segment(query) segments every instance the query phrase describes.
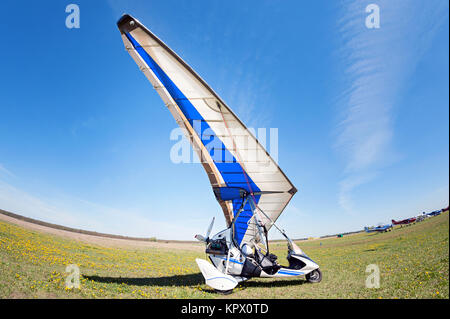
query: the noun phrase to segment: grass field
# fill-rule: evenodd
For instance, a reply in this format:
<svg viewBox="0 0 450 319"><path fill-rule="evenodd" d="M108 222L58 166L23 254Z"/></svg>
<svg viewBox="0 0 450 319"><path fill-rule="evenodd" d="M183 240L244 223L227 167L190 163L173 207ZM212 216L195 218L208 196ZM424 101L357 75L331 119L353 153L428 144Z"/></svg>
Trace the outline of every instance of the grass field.
<svg viewBox="0 0 450 319"><path fill-rule="evenodd" d="M302 241L297 244L322 267L323 279L320 284L308 284L302 279L253 279L238 286L231 295L224 296L216 294L205 285L194 258L206 258L202 250L191 250L159 248L138 248L104 247L31 230L0 220L0 298L449 298L449 211L411 226L398 227L387 233L362 233L336 238ZM80 289L69 289L65 287L66 267L70 264L76 264L80 270ZM367 275L366 268L369 264L376 264L380 271L380 287L370 289L365 286ZM270 249L278 256L281 264L286 264L286 244L274 243Z"/></svg>

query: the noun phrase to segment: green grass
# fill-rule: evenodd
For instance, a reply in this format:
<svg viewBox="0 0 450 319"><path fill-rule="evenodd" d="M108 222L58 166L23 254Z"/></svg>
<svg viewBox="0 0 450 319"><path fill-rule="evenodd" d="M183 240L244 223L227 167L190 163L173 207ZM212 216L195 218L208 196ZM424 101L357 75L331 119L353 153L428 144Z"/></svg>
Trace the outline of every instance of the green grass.
<svg viewBox="0 0 450 319"><path fill-rule="evenodd" d="M302 241L297 243L309 256L319 264L323 273L323 281L318 284L308 284L303 279L253 279L239 285L231 295L226 296L218 295L206 286L195 262L195 258L205 258L205 254L191 250L143 248L135 249L101 247L38 232L31 231L9 223L0 222L0 298L449 298L449 222L448 211L440 215L410 226L398 228L386 233L359 234L330 239ZM65 271L68 264L78 264L81 274L81 289L65 289L65 280L68 275ZM368 264L376 264L380 270L380 288L365 288ZM286 244L274 243L270 248L278 256L281 264L286 264Z"/></svg>

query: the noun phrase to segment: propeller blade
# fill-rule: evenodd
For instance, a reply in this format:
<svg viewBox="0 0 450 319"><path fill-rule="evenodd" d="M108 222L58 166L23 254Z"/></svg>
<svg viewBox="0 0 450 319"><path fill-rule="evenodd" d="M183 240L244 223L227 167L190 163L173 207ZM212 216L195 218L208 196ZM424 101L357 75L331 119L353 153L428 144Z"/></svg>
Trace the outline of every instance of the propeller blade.
<svg viewBox="0 0 450 319"><path fill-rule="evenodd" d="M212 222L210 224L205 237L208 238L209 238L209 236L211 232L215 219L215 217L213 217Z"/></svg>
<svg viewBox="0 0 450 319"><path fill-rule="evenodd" d="M199 241L204 242L207 240L201 235L197 234L196 236L195 234L195 239L197 239Z"/></svg>

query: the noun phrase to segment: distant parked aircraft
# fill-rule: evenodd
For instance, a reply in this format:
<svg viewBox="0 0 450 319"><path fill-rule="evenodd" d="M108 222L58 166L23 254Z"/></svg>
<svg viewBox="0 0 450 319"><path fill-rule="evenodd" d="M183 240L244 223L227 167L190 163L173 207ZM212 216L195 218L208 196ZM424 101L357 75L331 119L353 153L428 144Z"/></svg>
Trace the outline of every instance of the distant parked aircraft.
<svg viewBox="0 0 450 319"><path fill-rule="evenodd" d="M412 223L416 221L416 217L411 217L413 218L408 218L403 220L397 221L396 222L393 218L392 220L392 224L395 225L406 225Z"/></svg>
<svg viewBox="0 0 450 319"><path fill-rule="evenodd" d="M442 209L440 210L436 210L426 214L429 216L436 216L441 214L443 210Z"/></svg>
<svg viewBox="0 0 450 319"><path fill-rule="evenodd" d="M390 231L393 226L391 225L393 224L387 224L385 225L380 225L376 227L364 227L365 232L369 232L367 233L374 232L385 232Z"/></svg>

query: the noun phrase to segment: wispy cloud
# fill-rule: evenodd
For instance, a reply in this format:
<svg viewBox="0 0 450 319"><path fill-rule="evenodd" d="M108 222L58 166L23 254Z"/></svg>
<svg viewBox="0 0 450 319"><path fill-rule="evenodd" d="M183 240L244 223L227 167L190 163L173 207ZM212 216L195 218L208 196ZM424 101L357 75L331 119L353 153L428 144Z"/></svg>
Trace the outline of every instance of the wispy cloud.
<svg viewBox="0 0 450 319"><path fill-rule="evenodd" d="M342 180L339 184L340 192L338 200L340 207L344 209L348 214L352 216L356 216L352 193L352 190L359 186L364 184L370 181L376 177L376 173L369 173L367 174L355 174L347 177Z"/></svg>
<svg viewBox="0 0 450 319"><path fill-rule="evenodd" d="M338 24L338 31L342 41L342 47L338 53L344 69L343 78L346 88L338 99L338 107L341 112L337 132L336 148L346 161L343 178L340 183L339 203L344 210L353 215L352 191L357 187L374 179L381 168L393 161L397 155L391 144L395 131L394 127L393 110L418 62L429 47L437 30L448 17L448 1L436 1L418 2L413 0L400 2L383 0L376 2L380 9L380 17L381 25L379 29L368 29L365 24L366 13L365 8L370 2L342 1L342 17Z"/></svg>
<svg viewBox="0 0 450 319"><path fill-rule="evenodd" d="M12 172L7 169L0 163L0 174L2 174L6 175L10 177L15 177L15 176Z"/></svg>

